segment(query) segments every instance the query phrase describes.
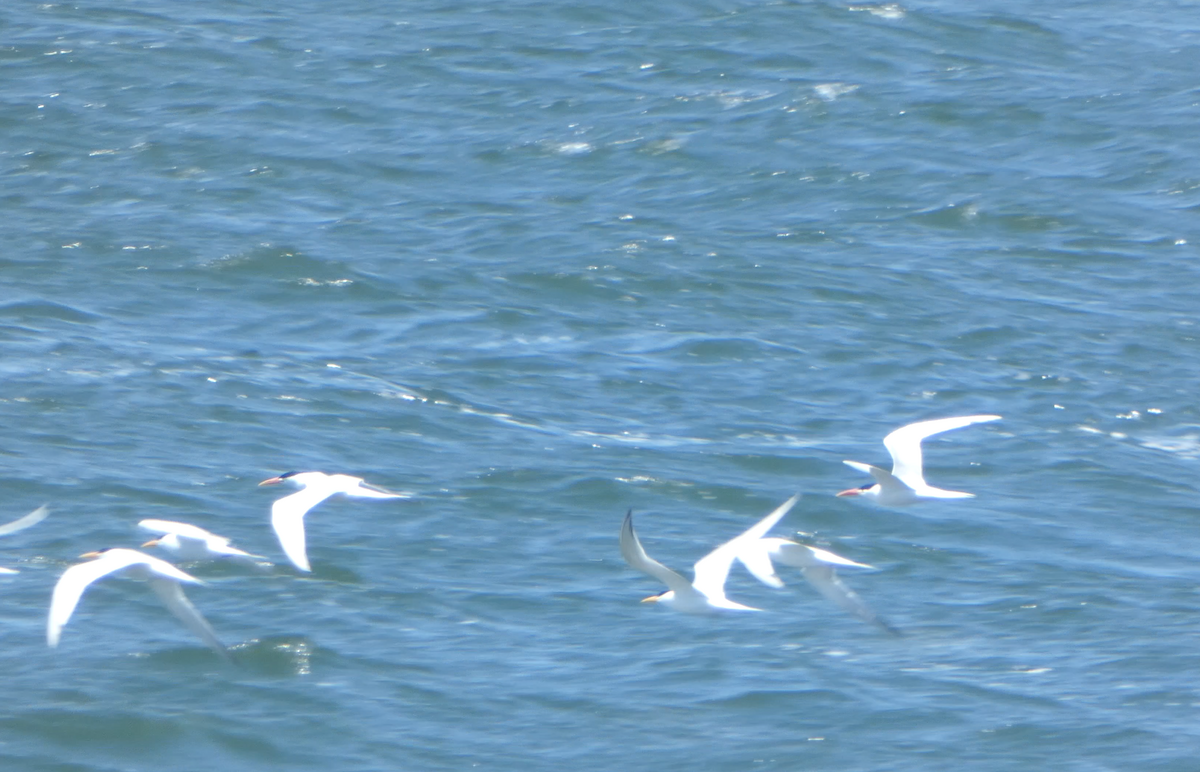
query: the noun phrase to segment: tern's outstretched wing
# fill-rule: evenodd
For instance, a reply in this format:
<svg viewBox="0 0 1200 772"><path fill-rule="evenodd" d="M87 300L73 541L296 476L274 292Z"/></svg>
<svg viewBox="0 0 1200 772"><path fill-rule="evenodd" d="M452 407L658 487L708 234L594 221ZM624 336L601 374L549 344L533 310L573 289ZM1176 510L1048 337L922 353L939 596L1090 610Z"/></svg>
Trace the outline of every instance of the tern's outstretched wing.
<svg viewBox="0 0 1200 772"><path fill-rule="evenodd" d="M353 481L353 484L346 484L340 491L349 497L364 498L388 499L395 498L411 498L411 494L406 492L396 492L367 483L360 478L356 478L345 475L332 475L331 479L343 482L342 478Z"/></svg>
<svg viewBox="0 0 1200 772"><path fill-rule="evenodd" d="M2 525L0 525L0 536L7 535L26 529L44 520L49 515L49 510L47 506L43 505L30 513L18 519Z"/></svg>
<svg viewBox="0 0 1200 772"><path fill-rule="evenodd" d="M908 486L902 481L886 470L879 467L855 461L845 460L843 463L855 469L869 474L884 488L898 488L902 489Z"/></svg>
<svg viewBox="0 0 1200 772"><path fill-rule="evenodd" d="M926 485L923 476L923 461L921 443L927 437L977 423L999 420L1002 416L994 415L974 415L939 419L915 423L900 428L887 435L883 441L893 460L892 474L910 487L915 489Z"/></svg>
<svg viewBox="0 0 1200 772"><path fill-rule="evenodd" d="M179 582L172 578L153 576L148 580L152 589L172 614L207 645L215 651L227 661L232 661L227 649L217 638L214 631L206 620L187 598Z"/></svg>
<svg viewBox="0 0 1200 772"><path fill-rule="evenodd" d="M620 534L620 550L623 557L630 566L662 582L678 594L685 594L692 591L692 585L681 575L648 556L634 530L631 509L624 520Z"/></svg>
<svg viewBox="0 0 1200 772"><path fill-rule="evenodd" d="M296 568L302 571L312 572L306 553L306 539L303 518L309 510L337 491L327 488L307 487L293 494L279 499L273 503L271 520L273 528L284 552Z"/></svg>
<svg viewBox="0 0 1200 772"><path fill-rule="evenodd" d="M263 556L247 552L243 550L227 545L209 545L213 552L235 561L254 565L260 568L274 565Z"/></svg>
<svg viewBox="0 0 1200 772"><path fill-rule="evenodd" d="M781 588L785 585L775 572L773 561L786 565L800 568L817 567L825 565L864 568L870 569L872 566L847 559L828 551L802 544L789 539L770 537L759 540L741 551L737 557L752 575L768 586Z"/></svg>
<svg viewBox="0 0 1200 772"><path fill-rule="evenodd" d="M138 522L139 527L150 532L165 535L173 533L183 538L207 543L210 539L224 543L228 543L230 539L216 535L200 527L186 523L154 519L146 519Z"/></svg>
<svg viewBox="0 0 1200 772"><path fill-rule="evenodd" d="M721 545L695 563L693 586L709 598L724 598L724 586L732 563L742 551L753 548L753 544L763 537L783 516L787 514L800 498L798 493L785 502L744 532Z"/></svg>
<svg viewBox="0 0 1200 772"><path fill-rule="evenodd" d="M200 583L197 579L181 571L165 561L129 549L114 549L107 551L96 559L72 566L65 571L56 584L52 594L47 627L47 640L49 647L57 646L61 635L61 631L72 615L82 595L90 584L104 577L136 565L165 577L169 577L177 582Z"/></svg>
<svg viewBox="0 0 1200 772"><path fill-rule="evenodd" d="M770 556L771 548L767 539L760 539L739 552L736 557L750 573L762 583L777 589L786 586L776 573Z"/></svg>
<svg viewBox="0 0 1200 772"><path fill-rule="evenodd" d="M142 562L139 553L131 550L119 550L117 555L110 556L106 554L100 558L69 567L58 580L52 594L47 627L47 642L50 647L58 646L62 629L71 617L82 595L90 584L114 572L119 571L133 564Z"/></svg>
<svg viewBox="0 0 1200 772"><path fill-rule="evenodd" d="M802 572L806 580L825 597L846 611L864 621L878 626L891 633L899 635L899 630L877 615L856 593L843 583L837 575L834 567L829 565L819 565L803 568Z"/></svg>

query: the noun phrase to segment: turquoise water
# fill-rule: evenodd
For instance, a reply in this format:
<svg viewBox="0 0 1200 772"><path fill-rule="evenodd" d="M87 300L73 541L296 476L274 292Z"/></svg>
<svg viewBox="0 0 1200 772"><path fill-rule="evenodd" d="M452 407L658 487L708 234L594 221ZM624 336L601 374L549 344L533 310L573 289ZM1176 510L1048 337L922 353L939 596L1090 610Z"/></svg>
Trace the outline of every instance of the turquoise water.
<svg viewBox="0 0 1200 772"><path fill-rule="evenodd" d="M49 520L0 541L0 605L0 767L35 772L198 769L1193 770L1196 746L1197 464L1200 454L1197 339L1200 25L1188 3L962 4L714 3L605 4L291 3L285 9L229 0L190 5L9 3L0 12L0 393L2 522L49 502ZM266 518L276 492L255 483L291 468L347 472L416 495L412 501L330 501L307 517L312 576L281 566L262 575L219 564L186 567L210 583L188 592L242 664L226 668L134 582L111 581L89 590L56 651L44 646L45 611L55 579L86 550L140 544L139 518L191 521L282 561ZM735 570L729 596L770 613L694 619L637 602L662 588L621 561L616 534L629 507L649 554L680 570L799 490L806 496L779 528L879 568L845 580L906 634L894 639L828 605L793 572L775 592ZM886 462L882 436L910 421L979 412L1005 416L927 442L928 479L979 497L892 512L832 497L867 480L840 461Z"/></svg>

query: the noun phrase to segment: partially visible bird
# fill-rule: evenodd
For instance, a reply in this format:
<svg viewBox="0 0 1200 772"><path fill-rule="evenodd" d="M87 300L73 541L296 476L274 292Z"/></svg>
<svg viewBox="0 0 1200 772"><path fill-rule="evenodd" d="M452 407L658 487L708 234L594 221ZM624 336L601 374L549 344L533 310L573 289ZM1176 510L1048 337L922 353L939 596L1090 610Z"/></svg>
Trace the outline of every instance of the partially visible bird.
<svg viewBox="0 0 1200 772"><path fill-rule="evenodd" d="M666 584L669 590L646 598L642 602L656 602L673 609L688 613L707 613L725 610L761 610L726 599L724 587L731 565L741 551L760 539L800 500L797 494L784 503L743 533L719 546L694 564L694 580L690 583L681 575L649 557L642 546L634 530L631 509L627 514L620 533L620 551L629 565Z"/></svg>
<svg viewBox="0 0 1200 772"><path fill-rule="evenodd" d="M159 547L174 555L177 559L185 561L212 560L224 558L261 565L270 565L263 556L252 554L231 546L231 539L217 535L197 526L185 523L155 519L145 519L138 523L139 527L161 536L146 542L141 547Z"/></svg>
<svg viewBox="0 0 1200 772"><path fill-rule="evenodd" d="M879 467L847 460L843 463L874 476L875 483L839 492L838 497L860 496L886 506L904 506L930 499L971 498L975 494L940 489L926 484L923 475L922 440L930 436L977 423L999 420L1001 415L972 415L919 422L904 426L888 434L883 441L893 460L893 470L889 472Z"/></svg>
<svg viewBox="0 0 1200 772"><path fill-rule="evenodd" d="M209 624L183 593L182 584L205 584L163 560L130 549L114 548L81 555L91 560L69 567L59 579L52 594L47 626L47 643L51 648L58 645L62 629L70 619L83 593L93 582L110 575L145 580L171 613L207 645L227 661L231 661L230 655Z"/></svg>
<svg viewBox="0 0 1200 772"><path fill-rule="evenodd" d="M39 523L47 517L49 513L48 506L42 505L28 514L18 519L2 525L0 525L0 536L9 535L28 528Z"/></svg>
<svg viewBox="0 0 1200 772"><path fill-rule="evenodd" d="M875 613L854 591L844 584L837 575L836 568L843 567L870 569L874 567L847 559L828 551L783 538L765 537L741 549L736 557L752 575L768 586L781 588L785 585L776 573L772 561L799 568L806 580L826 598L863 621L876 625L894 634L899 634L898 630Z"/></svg>
<svg viewBox="0 0 1200 772"><path fill-rule="evenodd" d="M410 498L411 494L394 492L365 483L362 478L341 474L330 475L320 472L289 472L263 481L259 486L288 483L298 486L301 490L273 502L271 522L283 550L295 567L301 571L312 572L306 553L306 538L303 520L305 514L312 508L333 495L340 494L355 498L391 499Z"/></svg>
<svg viewBox="0 0 1200 772"><path fill-rule="evenodd" d="M44 505L26 515L8 523L0 525L0 536L12 534L28 528L44 520L49 514L48 506ZM0 567L0 574L17 574L17 570Z"/></svg>

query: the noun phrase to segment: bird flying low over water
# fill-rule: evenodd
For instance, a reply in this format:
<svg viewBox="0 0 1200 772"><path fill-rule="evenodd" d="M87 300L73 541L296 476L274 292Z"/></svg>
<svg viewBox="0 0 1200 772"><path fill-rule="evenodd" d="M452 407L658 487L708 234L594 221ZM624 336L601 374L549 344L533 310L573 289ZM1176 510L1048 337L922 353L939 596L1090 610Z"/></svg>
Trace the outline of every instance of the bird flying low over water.
<svg viewBox="0 0 1200 772"><path fill-rule="evenodd" d="M289 472L263 481L260 486L288 483L300 487L299 491L279 499L273 503L271 520L273 528L284 552L296 568L305 572L312 572L306 553L306 539L303 518L309 510L333 495L340 494L355 498L393 499L410 498L411 494L394 492L365 483L363 479L342 474L331 475L320 472Z"/></svg>
<svg viewBox="0 0 1200 772"><path fill-rule="evenodd" d="M232 661L226 649L220 642L209 624L183 593L182 584L205 584L165 561L130 549L114 548L101 551L87 553L81 556L92 560L69 567L61 576L53 591L47 625L47 642L50 647L58 646L62 629L70 619L84 592L93 582L110 575L145 580L171 613L207 645L228 661Z"/></svg>
<svg viewBox="0 0 1200 772"><path fill-rule="evenodd" d="M141 528L160 536L144 543L142 547L158 547L185 561L212 560L224 558L261 565L263 563L270 564L265 557L249 553L231 546L229 538L216 535L200 527L185 523L154 519L144 519L137 524Z"/></svg>
<svg viewBox="0 0 1200 772"><path fill-rule="evenodd" d="M28 528L40 522L46 518L49 513L48 507L45 504L26 515L13 521L0 525L0 536L12 534ZM17 570L0 567L0 574L17 574Z"/></svg>
<svg viewBox="0 0 1200 772"><path fill-rule="evenodd" d="M747 545L739 551L737 558L752 575L768 586L781 588L785 585L776 573L772 561L799 568L807 581L825 597L846 611L864 621L878 626L894 634L899 634L898 630L876 614L866 603L837 576L837 567L848 567L870 569L874 567L844 558L826 550L802 544L793 540L775 537L765 537Z"/></svg>
<svg viewBox="0 0 1200 772"><path fill-rule="evenodd" d="M892 458L893 468L891 472L875 466L847 460L843 463L874 476L875 483L839 492L838 497L859 496L886 506L904 506L931 499L972 498L975 494L940 489L926 484L923 475L922 440L930 436L977 423L999 420L1001 415L972 415L919 422L902 427L888 434L883 441Z"/></svg>
<svg viewBox="0 0 1200 772"><path fill-rule="evenodd" d="M634 530L631 510L627 514L620 533L620 551L629 565L666 584L669 590L647 598L642 602L656 602L681 612L697 614L728 610L753 611L761 610L726 599L724 587L731 566L741 551L760 539L796 504L800 497L795 495L743 533L719 546L694 564L694 579L690 583L681 575L649 557L642 546Z"/></svg>

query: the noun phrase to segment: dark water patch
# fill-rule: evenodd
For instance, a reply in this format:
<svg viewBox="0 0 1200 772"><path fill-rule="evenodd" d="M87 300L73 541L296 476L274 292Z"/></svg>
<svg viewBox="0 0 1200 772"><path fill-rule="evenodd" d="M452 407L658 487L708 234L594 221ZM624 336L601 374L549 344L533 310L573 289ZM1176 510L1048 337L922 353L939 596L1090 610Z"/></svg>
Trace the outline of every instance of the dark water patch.
<svg viewBox="0 0 1200 772"><path fill-rule="evenodd" d="M128 749L142 748L151 753L160 751L178 741L184 731L175 718L150 718L136 713L87 710L48 709L27 713L24 717L0 720L0 725L6 724L10 730L23 734L36 733L57 745L70 748L90 747L110 743L115 739Z"/></svg>
<svg viewBox="0 0 1200 772"><path fill-rule="evenodd" d="M736 711L745 710L754 711L765 710L802 711L819 710L823 707L836 706L846 708L859 704L859 700L849 693L825 688L814 687L807 689L777 690L749 690L744 693L704 702L704 706Z"/></svg>
<svg viewBox="0 0 1200 772"><path fill-rule="evenodd" d="M286 247L261 246L241 253L227 255L207 263L200 267L227 277L242 280L253 278L268 278L302 283L306 279L316 282L335 282L351 269L340 265L335 261L324 261L311 256L298 249Z"/></svg>
<svg viewBox="0 0 1200 772"><path fill-rule="evenodd" d="M0 304L0 317L21 321L33 322L39 320L61 321L76 324L93 324L103 320L103 316L85 311L77 308L46 300L30 300Z"/></svg>

